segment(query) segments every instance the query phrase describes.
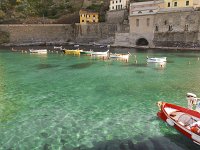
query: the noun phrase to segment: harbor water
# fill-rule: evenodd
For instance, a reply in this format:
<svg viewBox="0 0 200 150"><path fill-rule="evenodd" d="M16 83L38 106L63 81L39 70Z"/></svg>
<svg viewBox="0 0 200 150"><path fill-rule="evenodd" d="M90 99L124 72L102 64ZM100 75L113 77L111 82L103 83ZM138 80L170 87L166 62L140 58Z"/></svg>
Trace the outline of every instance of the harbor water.
<svg viewBox="0 0 200 150"><path fill-rule="evenodd" d="M95 59L88 56L82 56L65 55L60 52L50 51L46 54L41 55L26 53L19 50L14 52L7 48L1 48L0 53L0 149L5 150L11 149L16 150L41 150L45 149L60 150L128 150L174 150L196 150L200 147L194 143L189 139L168 125L157 117L158 108L156 104L159 100L187 107L186 93L191 92L200 97L200 52L196 51L192 51L146 50L129 48L111 48L110 52L130 52L132 55L127 62L115 60ZM167 57L167 64L146 63L146 56L151 57Z"/></svg>

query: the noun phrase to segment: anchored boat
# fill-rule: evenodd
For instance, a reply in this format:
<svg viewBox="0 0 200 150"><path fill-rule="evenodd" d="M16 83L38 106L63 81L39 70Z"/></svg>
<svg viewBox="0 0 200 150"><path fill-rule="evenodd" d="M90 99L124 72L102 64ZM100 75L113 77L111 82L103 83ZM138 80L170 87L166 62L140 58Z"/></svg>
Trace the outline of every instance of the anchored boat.
<svg viewBox="0 0 200 150"><path fill-rule="evenodd" d="M156 115L164 121L168 123L168 124L176 129L184 135L191 139L193 142L199 145L200 145L200 113L197 111L186 108L173 104L165 102L159 102L157 103L160 110L159 111Z"/></svg>
<svg viewBox="0 0 200 150"><path fill-rule="evenodd" d="M167 61L167 57L162 57L158 58L156 57L148 58L147 56L147 63L157 63L166 62Z"/></svg>
<svg viewBox="0 0 200 150"><path fill-rule="evenodd" d="M33 50L35 49L29 49L30 53L43 54L47 54L47 49L39 49Z"/></svg>
<svg viewBox="0 0 200 150"><path fill-rule="evenodd" d="M73 50L65 49L63 50L64 54L73 55L80 55L80 52L84 50L78 50L80 49Z"/></svg>

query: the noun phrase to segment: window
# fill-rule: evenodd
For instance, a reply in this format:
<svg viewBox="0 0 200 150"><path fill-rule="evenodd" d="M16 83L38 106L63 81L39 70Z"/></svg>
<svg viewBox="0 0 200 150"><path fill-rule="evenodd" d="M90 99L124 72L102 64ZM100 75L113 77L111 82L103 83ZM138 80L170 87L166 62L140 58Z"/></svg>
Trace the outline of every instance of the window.
<svg viewBox="0 0 200 150"><path fill-rule="evenodd" d="M116 3L118 2L117 0Z"/></svg>
<svg viewBox="0 0 200 150"><path fill-rule="evenodd" d="M139 27L139 19L136 19L136 26Z"/></svg>
<svg viewBox="0 0 200 150"><path fill-rule="evenodd" d="M114 0L112 2L114 5Z"/></svg>
<svg viewBox="0 0 200 150"><path fill-rule="evenodd" d="M189 6L189 1L186 1L186 6Z"/></svg>
<svg viewBox="0 0 200 150"><path fill-rule="evenodd" d="M81 21L84 22L84 20Z"/></svg>
<svg viewBox="0 0 200 150"><path fill-rule="evenodd" d="M140 13L142 13L142 11L137 12Z"/></svg>
<svg viewBox="0 0 200 150"><path fill-rule="evenodd" d="M150 18L147 18L147 26L151 25L150 24Z"/></svg>
<svg viewBox="0 0 200 150"><path fill-rule="evenodd" d="M167 25L167 20L165 20L164 23L164 25Z"/></svg>
<svg viewBox="0 0 200 150"><path fill-rule="evenodd" d="M185 31L188 31L188 25L185 25Z"/></svg>
<svg viewBox="0 0 200 150"><path fill-rule="evenodd" d="M114 6L112 6L112 9L114 9Z"/></svg>
<svg viewBox="0 0 200 150"><path fill-rule="evenodd" d="M119 11L121 7L119 4L118 7Z"/></svg>
<svg viewBox="0 0 200 150"><path fill-rule="evenodd" d="M168 7L170 7L170 2L168 2Z"/></svg>
<svg viewBox="0 0 200 150"><path fill-rule="evenodd" d="M174 7L177 7L177 2L174 2Z"/></svg>
<svg viewBox="0 0 200 150"><path fill-rule="evenodd" d="M153 10L149 10L149 12L153 12Z"/></svg>
<svg viewBox="0 0 200 150"><path fill-rule="evenodd" d="M169 25L169 27L168 31L172 31L173 30L172 25Z"/></svg>
<svg viewBox="0 0 200 150"><path fill-rule="evenodd" d="M156 26L155 29L155 31L158 31L158 26Z"/></svg>

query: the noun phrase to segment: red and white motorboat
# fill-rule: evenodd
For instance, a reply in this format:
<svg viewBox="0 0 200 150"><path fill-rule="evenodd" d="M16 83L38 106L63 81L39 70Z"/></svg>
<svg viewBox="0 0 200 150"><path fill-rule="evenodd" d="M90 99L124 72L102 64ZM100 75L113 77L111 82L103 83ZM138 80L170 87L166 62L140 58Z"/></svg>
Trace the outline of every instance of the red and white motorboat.
<svg viewBox="0 0 200 150"><path fill-rule="evenodd" d="M160 110L157 114L157 116L167 123L171 126L172 126L183 134L189 138L194 142L199 145L200 145L200 113L197 111L182 107L174 104L163 102L159 102L157 103Z"/></svg>

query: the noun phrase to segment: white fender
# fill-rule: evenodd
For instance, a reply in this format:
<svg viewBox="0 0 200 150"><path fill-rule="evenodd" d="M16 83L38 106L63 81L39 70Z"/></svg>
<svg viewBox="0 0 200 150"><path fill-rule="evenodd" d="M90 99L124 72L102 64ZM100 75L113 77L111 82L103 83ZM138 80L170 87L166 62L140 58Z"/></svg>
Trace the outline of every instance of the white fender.
<svg viewBox="0 0 200 150"><path fill-rule="evenodd" d="M170 118L166 119L166 121L170 126L174 126L174 122L170 119L168 119Z"/></svg>
<svg viewBox="0 0 200 150"><path fill-rule="evenodd" d="M192 134L191 138L196 141L199 142L200 142L200 136L197 135L193 133Z"/></svg>

